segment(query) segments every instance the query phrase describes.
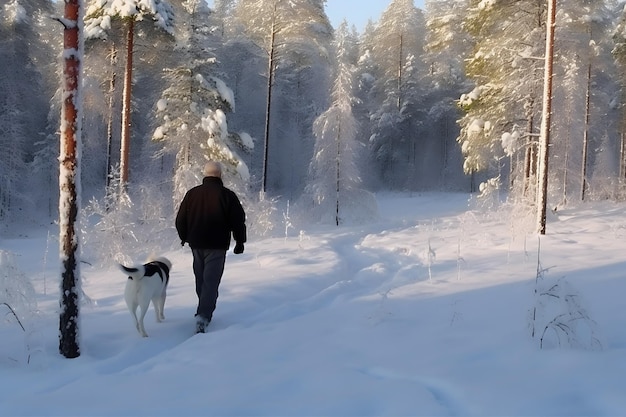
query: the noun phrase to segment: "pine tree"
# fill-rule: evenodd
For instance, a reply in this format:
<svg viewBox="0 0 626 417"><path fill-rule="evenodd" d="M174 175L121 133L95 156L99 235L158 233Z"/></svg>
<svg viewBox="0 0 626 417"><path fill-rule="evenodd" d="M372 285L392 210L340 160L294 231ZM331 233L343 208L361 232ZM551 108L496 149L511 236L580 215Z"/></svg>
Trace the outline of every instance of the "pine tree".
<svg viewBox="0 0 626 417"><path fill-rule="evenodd" d="M549 163L549 149L551 133L553 70L554 50L556 15L556 0L549 0L548 5L546 24L546 42L544 58L544 83L543 94L542 117L539 146L538 169L538 175L539 179L537 193L537 231L541 234L545 234L546 230L546 217L547 207Z"/></svg>
<svg viewBox="0 0 626 417"><path fill-rule="evenodd" d="M310 166L310 177L303 199L309 199L313 207L308 212L323 221L332 217L334 222L338 226L342 224L357 212L362 213L368 211L375 212L375 208L371 206L372 199L366 199L367 193L360 189L361 180L358 172L357 163L360 145L356 140L356 121L352 113L354 67L351 63L349 54L353 47L350 43L345 20L336 31L335 47L337 51L337 67L331 95L332 105L314 121L313 129L316 140L314 156Z"/></svg>
<svg viewBox="0 0 626 417"><path fill-rule="evenodd" d="M256 0L237 3L234 13L234 25L241 28L247 37L256 44L266 60L266 92L263 154L261 158L263 167L262 189L291 193L302 187L306 174L306 162L312 152L311 129L317 110L327 105L328 95L329 51L332 34L332 28L324 11L323 2L319 0Z"/></svg>
<svg viewBox="0 0 626 417"><path fill-rule="evenodd" d="M461 115L456 102L460 96L470 85L465 74L465 58L471 50L472 45L471 38L463 26L463 18L470 0L453 0L447 1L427 0L425 12L427 31L424 62L428 72L423 78L422 88L426 90L425 105L428 110L423 129L425 138L430 138L428 152L428 160L434 162L427 165L423 175L432 177L439 165L440 183L445 188L456 187L467 180L462 168L462 155L456 141L459 130L457 122Z"/></svg>
<svg viewBox="0 0 626 417"><path fill-rule="evenodd" d="M221 161L225 169L224 176L229 179L237 190L243 192L249 177L247 165L239 155L237 150L250 151L253 144L244 136L229 133L225 116L234 109L235 105L233 93L220 78L215 77L217 59L210 49L218 42L209 29L213 26L210 10L203 0L188 0L181 4L179 15L179 24L175 34L178 46L175 52L179 66L165 69L166 88L157 103L156 115L158 125L153 134L153 140L164 142L166 151L170 151L176 154L174 200L178 204L186 190L197 183L197 176L207 159Z"/></svg>
<svg viewBox="0 0 626 417"><path fill-rule="evenodd" d="M3 150L0 154L0 220L16 219L20 212L29 217L37 203L25 190L30 190L30 161L35 151L36 143L55 130L49 129L46 122L49 103L47 94L50 89L47 82L53 80L47 76L48 66L54 56L54 49L46 45L43 37L42 22L43 18L51 13L51 6L48 0L10 0L0 5L0 107L0 146Z"/></svg>
<svg viewBox="0 0 626 417"><path fill-rule="evenodd" d="M414 172L420 147L418 130L424 117L423 94L419 85L425 67L421 61L424 53L424 38L425 22L421 11L414 7L413 0L394 0L383 13L379 22L374 31L374 40L368 53L373 66L372 70L371 89L366 93L370 106L369 118L370 122L369 146L376 168L386 183L393 187L402 188L414 182L414 177L407 178L407 172Z"/></svg>
<svg viewBox="0 0 626 417"><path fill-rule="evenodd" d="M107 32L111 27L111 19L119 19L124 20L126 36L125 63L123 91L122 130L120 157L121 181L122 188L128 183L131 115L132 78L135 28L135 23L143 20L147 17L151 17L156 26L171 34L173 30L173 11L171 5L164 0L155 0L150 2L143 0L125 0L120 2L113 0L94 0L87 9L85 20L85 32L87 37L97 37L106 38Z"/></svg>
<svg viewBox="0 0 626 417"><path fill-rule="evenodd" d="M462 95L459 103L465 114L460 121L461 131L458 139L465 157L464 170L469 174L484 171L499 178L504 156L512 157L518 152L524 153L523 162L515 172L524 171L519 177L524 184L523 190L533 189L536 176L536 139L538 135L538 122L540 117L541 87L545 41L545 3L532 0L513 2L486 2L472 0L463 25L474 39L475 47L466 64L467 75L475 82L474 89ZM510 143L503 149L502 138L516 138L515 143Z"/></svg>
<svg viewBox="0 0 626 417"><path fill-rule="evenodd" d="M83 4L81 0L66 0L64 17L62 21L64 28L64 39L63 102L62 109L60 161L59 240L62 269L61 284L59 349L61 354L69 359L80 356L78 333L80 282L80 275L78 254L77 219L80 203L80 156L82 101L81 90L83 43L83 24L81 18L83 14Z"/></svg>

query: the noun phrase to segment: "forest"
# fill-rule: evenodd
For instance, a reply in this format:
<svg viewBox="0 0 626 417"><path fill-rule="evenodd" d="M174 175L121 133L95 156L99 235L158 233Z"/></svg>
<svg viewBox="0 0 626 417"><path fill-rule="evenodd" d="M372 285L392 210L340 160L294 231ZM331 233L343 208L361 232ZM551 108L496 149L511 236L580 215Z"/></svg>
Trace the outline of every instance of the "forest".
<svg viewBox="0 0 626 417"><path fill-rule="evenodd" d="M271 216L299 218L338 225L362 220L376 214L372 193L384 191L459 191L477 193L496 204L505 201L532 206L537 185L537 153L542 114L547 2L534 0L427 0L423 11L410 0L391 0L379 20L369 23L361 33L346 23L332 28L324 9L325 0L216 0L211 8L202 0L85 0L81 94L80 199L83 221L110 231L129 223L171 228L172 216L185 191L199 182L200 168L207 159L218 160L226 166L225 183L243 196L252 234L265 235L277 226ZM587 199L622 199L626 173L624 151L626 37L623 2L611 0L562 0L556 10L548 193L551 209ZM0 8L0 216L2 231L25 224L45 224L58 217L63 3L49 0L7 0Z"/></svg>

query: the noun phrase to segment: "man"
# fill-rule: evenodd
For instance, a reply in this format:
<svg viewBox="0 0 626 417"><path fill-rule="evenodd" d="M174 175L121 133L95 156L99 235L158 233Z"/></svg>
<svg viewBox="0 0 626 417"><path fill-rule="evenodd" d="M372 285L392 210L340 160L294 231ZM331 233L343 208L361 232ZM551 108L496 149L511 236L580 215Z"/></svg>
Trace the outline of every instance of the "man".
<svg viewBox="0 0 626 417"><path fill-rule="evenodd" d="M195 276L196 292L199 300L196 315L196 333L204 333L213 316L218 296L218 291L225 265L226 253L230 246L231 234L235 241L234 254L243 254L246 236L245 213L237 196L234 192L223 185L221 164L209 161L204 167L202 184L189 190L182 201L175 222L177 231L183 245L188 242L193 254L193 271Z"/></svg>

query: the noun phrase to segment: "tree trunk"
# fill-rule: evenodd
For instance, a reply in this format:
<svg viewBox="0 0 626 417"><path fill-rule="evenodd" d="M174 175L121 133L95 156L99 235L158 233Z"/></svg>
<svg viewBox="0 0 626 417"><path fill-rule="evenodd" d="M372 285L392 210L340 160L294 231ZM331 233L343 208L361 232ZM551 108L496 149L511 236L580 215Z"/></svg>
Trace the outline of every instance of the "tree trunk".
<svg viewBox="0 0 626 417"><path fill-rule="evenodd" d="M402 102L402 80L403 72L402 74L403 66L403 37L401 33L399 41L398 71L397 90L398 97L397 98L397 110L400 111Z"/></svg>
<svg viewBox="0 0 626 417"><path fill-rule="evenodd" d="M131 106L132 84L133 53L134 31L134 19L129 19L127 25L127 37L126 64L124 77L123 98L122 125L121 147L120 166L121 176L120 181L121 191L124 191L128 182L130 137L131 119Z"/></svg>
<svg viewBox="0 0 626 417"><path fill-rule="evenodd" d="M534 137L532 134L534 128L534 118L532 114L532 110L534 107L534 103L531 103L527 121L527 130L528 134L526 143L524 163L523 184L523 196L528 197L532 178L536 177L537 165L537 148L534 142Z"/></svg>
<svg viewBox="0 0 626 417"><path fill-rule="evenodd" d="M81 355L78 343L78 332L80 277L77 259L78 239L75 228L78 210L78 191L80 184L80 170L78 152L81 135L80 105L81 107L80 81L81 75L82 37L80 21L82 0L65 0L64 35L63 101L62 105L59 188L60 192L59 205L59 219L60 233L59 237L61 265L61 283L59 352L67 358L75 358Z"/></svg>
<svg viewBox="0 0 626 417"><path fill-rule="evenodd" d="M267 190L267 177L268 165L270 124L271 116L271 107L272 91L274 79L275 63L274 64L275 54L275 41L277 30L277 24L276 20L277 6L275 2L274 7L271 29L271 36L268 55L268 74L267 93L265 127L264 146L263 169L262 191L265 193Z"/></svg>
<svg viewBox="0 0 626 417"><path fill-rule="evenodd" d="M553 63L556 11L556 0L548 0L548 9L546 27L546 42L545 57L544 80L542 117L539 154L539 182L537 204L538 204L537 219L538 232L544 236L546 229L546 220L548 177L549 147L550 140L551 118Z"/></svg>
<svg viewBox="0 0 626 417"><path fill-rule="evenodd" d="M340 210L340 179L341 171L340 173L341 150L341 128L339 118L337 115L337 119L338 131L336 137L336 159L335 163L336 167L336 225L339 226L340 222L340 218L339 214Z"/></svg>
<svg viewBox="0 0 626 417"><path fill-rule="evenodd" d="M112 71L111 72L111 77L109 81L109 95L107 129L107 143L106 166L106 187L107 193L110 186L112 174L112 168L111 164L113 133L113 127L115 95L116 79L116 74L117 52L115 43L112 43L111 47L110 58Z"/></svg>
<svg viewBox="0 0 626 417"><path fill-rule="evenodd" d="M620 157L619 168L619 177L620 183L623 183L626 178L626 136L623 132L620 136L621 141L619 153Z"/></svg>
<svg viewBox="0 0 626 417"><path fill-rule="evenodd" d="M570 137L569 131L565 139L565 147L563 177L563 197L562 204L567 206L568 197L567 193L568 177L569 149L570 147Z"/></svg>
<svg viewBox="0 0 626 417"><path fill-rule="evenodd" d="M581 201L585 201L587 186L587 170L588 148L589 123L590 103L591 75L591 62L588 66L587 79L587 84L585 110L585 119L583 139L582 161L581 178Z"/></svg>

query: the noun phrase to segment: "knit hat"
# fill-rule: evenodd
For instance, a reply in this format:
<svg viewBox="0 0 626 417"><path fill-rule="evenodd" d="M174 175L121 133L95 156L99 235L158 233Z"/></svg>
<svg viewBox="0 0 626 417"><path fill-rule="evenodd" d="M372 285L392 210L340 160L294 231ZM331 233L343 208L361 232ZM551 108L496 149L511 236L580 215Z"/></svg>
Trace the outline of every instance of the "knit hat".
<svg viewBox="0 0 626 417"><path fill-rule="evenodd" d="M221 178L222 173L222 169L221 165L217 162L213 161L210 161L205 164L203 171L204 176L209 177L214 177Z"/></svg>

